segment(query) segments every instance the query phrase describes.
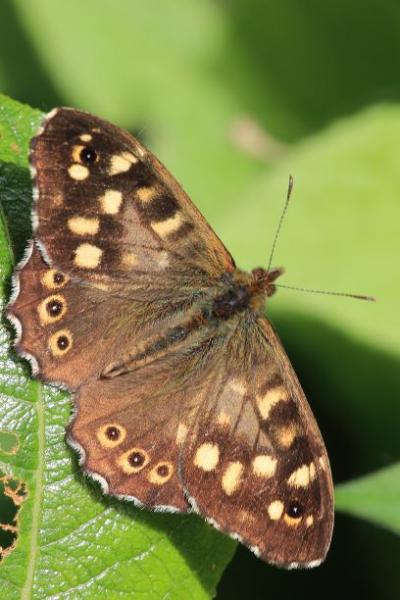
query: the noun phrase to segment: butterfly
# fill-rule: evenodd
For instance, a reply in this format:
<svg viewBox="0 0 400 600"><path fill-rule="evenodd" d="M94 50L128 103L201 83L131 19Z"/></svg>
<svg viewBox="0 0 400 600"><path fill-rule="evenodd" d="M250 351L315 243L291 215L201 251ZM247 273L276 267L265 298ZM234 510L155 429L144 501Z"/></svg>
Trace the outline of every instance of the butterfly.
<svg viewBox="0 0 400 600"><path fill-rule="evenodd" d="M333 487L328 457L318 426L280 340L264 314L266 300L276 291L275 282L282 269L256 269L248 273L237 268L230 254L181 187L159 160L134 137L100 118L73 109L58 108L47 115L31 143L30 158L34 189L33 239L14 275L14 290L7 312L17 331L16 348L31 363L33 374L47 382L64 386L74 393L74 414L66 435L70 445L78 451L83 471L99 482L104 492L153 510L186 513L193 511L203 516L209 523L248 546L261 559L285 568L317 566L326 557L333 529Z"/></svg>

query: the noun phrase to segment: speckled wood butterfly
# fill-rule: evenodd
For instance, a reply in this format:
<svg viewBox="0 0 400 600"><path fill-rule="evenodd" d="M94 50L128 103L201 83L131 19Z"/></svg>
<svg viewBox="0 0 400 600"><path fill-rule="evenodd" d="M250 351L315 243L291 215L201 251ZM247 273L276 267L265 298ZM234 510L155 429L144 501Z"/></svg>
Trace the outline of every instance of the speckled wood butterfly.
<svg viewBox="0 0 400 600"><path fill-rule="evenodd" d="M33 215L34 238L14 276L14 292L7 312L17 331L17 351L30 361L33 373L46 381L63 385L74 392L75 412L68 429L68 441L79 453L84 472L100 482L104 492L157 511L198 512L214 526L242 542L264 560L286 568L318 566L328 552L333 526L333 488L328 458L318 427L291 365L272 326L264 316L265 300L275 292L274 282L282 270L258 268L247 274L237 268L232 257L177 182L155 156L129 134L98 118L72 109L60 108L49 113L32 143L30 155L35 204Z"/></svg>

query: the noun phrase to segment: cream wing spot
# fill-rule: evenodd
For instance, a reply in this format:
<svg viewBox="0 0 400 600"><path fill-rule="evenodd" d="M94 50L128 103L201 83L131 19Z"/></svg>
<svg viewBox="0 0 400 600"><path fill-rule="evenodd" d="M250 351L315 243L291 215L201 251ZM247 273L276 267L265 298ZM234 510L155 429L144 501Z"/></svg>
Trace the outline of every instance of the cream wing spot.
<svg viewBox="0 0 400 600"><path fill-rule="evenodd" d="M219 426L224 428L229 426L231 422L231 419L229 415L226 411L221 411L217 416L216 421Z"/></svg>
<svg viewBox="0 0 400 600"><path fill-rule="evenodd" d="M303 487L305 488L309 486L310 480L310 468L308 464L304 464L294 471L289 477L287 481L288 485L292 487Z"/></svg>
<svg viewBox="0 0 400 600"><path fill-rule="evenodd" d="M285 426L283 426L277 430L275 437L278 444L281 448L286 449L290 448L297 436L298 429L295 423L289 423Z"/></svg>
<svg viewBox="0 0 400 600"><path fill-rule="evenodd" d="M242 463L238 461L230 463L224 472L222 478L222 487L225 493L229 496L236 492L240 487L242 482L242 478L244 467Z"/></svg>
<svg viewBox="0 0 400 600"><path fill-rule="evenodd" d="M77 235L85 236L86 235L94 235L98 233L100 226L100 222L98 218L88 218L79 216L75 216L68 219L68 227L71 232Z"/></svg>
<svg viewBox="0 0 400 600"><path fill-rule="evenodd" d="M138 258L136 254L132 252L126 252L122 254L121 263L121 268L125 270L129 270L133 268L138 262Z"/></svg>
<svg viewBox="0 0 400 600"><path fill-rule="evenodd" d="M166 237L172 233L176 232L181 226L183 223L183 218L179 211L176 215L163 221L159 222L155 222L151 223L151 226L156 233L162 238Z"/></svg>
<svg viewBox="0 0 400 600"><path fill-rule="evenodd" d="M146 203L152 200L156 195L156 189L153 187L148 186L150 187L143 187L138 189L136 193L139 200L145 203Z"/></svg>
<svg viewBox="0 0 400 600"><path fill-rule="evenodd" d="M105 214L118 214L123 200L123 196L121 192L116 190L111 190L106 191L99 199L101 211Z"/></svg>
<svg viewBox="0 0 400 600"><path fill-rule="evenodd" d="M314 521L314 519L312 515L309 515L306 519L306 523L307 527L311 527L313 525Z"/></svg>
<svg viewBox="0 0 400 600"><path fill-rule="evenodd" d="M79 245L75 251L75 256L74 261L75 265L82 268L93 269L99 266L101 261L103 250L92 244L88 243L84 243Z"/></svg>
<svg viewBox="0 0 400 600"><path fill-rule="evenodd" d="M176 444L181 446L184 442L186 438L188 432L188 428L185 424L181 422L178 426L176 437Z"/></svg>
<svg viewBox="0 0 400 600"><path fill-rule="evenodd" d="M99 427L96 433L97 438L100 443L102 447L109 449L109 448L113 448L121 444L125 440L126 436L126 429L122 426L117 423L110 423L103 426Z"/></svg>
<svg viewBox="0 0 400 600"><path fill-rule="evenodd" d="M160 269L166 269L169 265L169 256L167 251L161 251L157 259L157 264Z"/></svg>
<svg viewBox="0 0 400 600"><path fill-rule="evenodd" d="M71 178L77 181L82 181L86 179L89 175L89 169L83 165L79 164L74 164L69 167L68 172Z"/></svg>
<svg viewBox="0 0 400 600"><path fill-rule="evenodd" d="M214 444L215 443L206 442L199 447L196 452L193 462L195 466L203 470L208 472L214 470L217 465L219 461L219 450L218 445Z"/></svg>
<svg viewBox="0 0 400 600"><path fill-rule="evenodd" d="M132 154L128 152L122 152L121 154L117 154L112 156L111 158L109 170L109 175L115 175L126 172L130 169L132 165L138 162L138 159Z"/></svg>
<svg viewBox="0 0 400 600"><path fill-rule="evenodd" d="M267 419L271 410L275 405L281 401L285 401L289 398L285 388L283 386L279 386L269 390L262 396L258 395L256 400L258 408L262 418L265 420Z"/></svg>
<svg viewBox="0 0 400 600"><path fill-rule="evenodd" d="M80 135L80 140L84 142L90 142L92 139L92 135L88 133L87 133Z"/></svg>
<svg viewBox="0 0 400 600"><path fill-rule="evenodd" d="M258 477L264 478L268 478L274 475L276 470L278 460L268 455L257 455L253 460L252 465L253 473Z"/></svg>
<svg viewBox="0 0 400 600"><path fill-rule="evenodd" d="M276 500L274 501L268 505L267 511L269 516L271 520L279 520L281 517L283 513L284 509L284 504L280 500Z"/></svg>
<svg viewBox="0 0 400 600"><path fill-rule="evenodd" d="M77 163L81 162L80 155L81 152L84 147L83 145L74 145L72 149L72 157L74 162Z"/></svg>
<svg viewBox="0 0 400 600"><path fill-rule="evenodd" d="M242 397L244 396L247 390L246 384L242 381L235 379L234 379L229 382L229 387L236 393Z"/></svg>

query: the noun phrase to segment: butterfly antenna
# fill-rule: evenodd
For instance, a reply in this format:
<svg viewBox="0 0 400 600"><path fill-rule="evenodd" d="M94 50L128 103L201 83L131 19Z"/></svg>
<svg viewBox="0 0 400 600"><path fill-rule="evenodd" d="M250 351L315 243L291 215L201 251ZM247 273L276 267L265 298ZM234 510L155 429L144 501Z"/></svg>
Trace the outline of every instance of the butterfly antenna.
<svg viewBox="0 0 400 600"><path fill-rule="evenodd" d="M377 300L371 296L343 292L329 291L316 289L312 289L274 283L275 287L283 288L297 291L304 292L319 294L347 297L367 301L374 302Z"/></svg>
<svg viewBox="0 0 400 600"><path fill-rule="evenodd" d="M282 211L276 231L268 263L267 272L271 271L270 270L277 242L282 225L284 219L287 211L294 183L292 175L289 175L289 179L288 186L287 195L284 207Z"/></svg>

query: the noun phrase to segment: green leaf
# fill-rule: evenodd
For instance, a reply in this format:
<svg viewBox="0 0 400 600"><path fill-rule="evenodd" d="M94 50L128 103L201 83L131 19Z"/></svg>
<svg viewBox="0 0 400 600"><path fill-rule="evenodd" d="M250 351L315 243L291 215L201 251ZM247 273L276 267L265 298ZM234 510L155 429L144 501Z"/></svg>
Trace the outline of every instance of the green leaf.
<svg viewBox="0 0 400 600"><path fill-rule="evenodd" d="M14 454L0 452L0 470L26 483L28 497L20 510L18 541L16 548L0 565L0 585L2 596L8 600L51 597L112 599L127 597L150 600L164 597L203 599L212 597L217 583L235 548L234 542L214 531L198 518L163 514L152 514L137 510L132 505L104 497L97 486L81 476L74 453L69 451L64 440L64 430L71 413L69 395L31 380L26 364L10 352L10 331L3 323L0 333L0 431L14 436L19 442ZM20 260L30 227L29 223L31 188L27 168L28 143L43 116L39 112L0 96L0 254L2 297L8 298L10 277L15 259Z"/></svg>
<svg viewBox="0 0 400 600"><path fill-rule="evenodd" d="M384 527L400 535L400 462L391 466L355 480L337 486L335 497L337 509L343 512L366 519Z"/></svg>

